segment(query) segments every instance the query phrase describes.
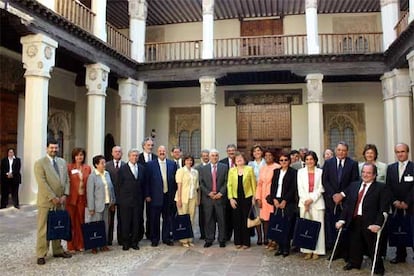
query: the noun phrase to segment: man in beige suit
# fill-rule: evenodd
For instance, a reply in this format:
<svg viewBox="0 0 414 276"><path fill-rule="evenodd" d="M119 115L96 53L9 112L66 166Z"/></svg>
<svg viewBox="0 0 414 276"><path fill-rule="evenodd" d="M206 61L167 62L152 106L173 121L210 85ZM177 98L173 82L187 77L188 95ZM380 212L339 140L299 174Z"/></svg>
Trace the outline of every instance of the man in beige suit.
<svg viewBox="0 0 414 276"><path fill-rule="evenodd" d="M64 159L57 157L59 147L56 140L47 140L47 155L44 157L36 161L34 168L36 180L38 184L38 191L37 204L38 208L37 227L37 243L36 247L37 261L38 265L45 265L45 256L47 255L49 247L49 242L46 237L47 229L47 219L48 213L51 208L62 209L63 211L67 195L69 194L69 180L67 172L67 166ZM64 251L61 245L61 240L53 240L52 243L53 257L71 258L70 254Z"/></svg>

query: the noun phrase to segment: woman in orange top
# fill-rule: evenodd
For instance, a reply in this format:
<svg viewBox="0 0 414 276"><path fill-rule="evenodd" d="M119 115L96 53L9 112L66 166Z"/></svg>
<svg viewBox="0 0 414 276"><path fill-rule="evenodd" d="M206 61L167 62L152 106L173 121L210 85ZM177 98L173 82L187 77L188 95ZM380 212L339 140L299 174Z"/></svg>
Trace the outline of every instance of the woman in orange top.
<svg viewBox="0 0 414 276"><path fill-rule="evenodd" d="M260 169L258 180L256 195L256 200L260 209L260 217L263 223L264 244L268 245L269 242L267 236L267 230L268 232L270 213L274 212L274 206L267 203L266 198L270 194L270 190L272 183L272 181L274 170L281 167L278 163L275 163L275 158L274 154L271 150L267 149L264 152L265 165Z"/></svg>
<svg viewBox="0 0 414 276"><path fill-rule="evenodd" d="M72 236L72 241L68 241L67 246L68 250L72 253L79 251L84 251L83 235L82 234L81 226L85 221L86 192L87 179L91 172L91 167L85 164L86 154L85 150L81 148L74 148L72 151L72 163L67 165L70 185L70 193L66 201L66 208L71 218Z"/></svg>

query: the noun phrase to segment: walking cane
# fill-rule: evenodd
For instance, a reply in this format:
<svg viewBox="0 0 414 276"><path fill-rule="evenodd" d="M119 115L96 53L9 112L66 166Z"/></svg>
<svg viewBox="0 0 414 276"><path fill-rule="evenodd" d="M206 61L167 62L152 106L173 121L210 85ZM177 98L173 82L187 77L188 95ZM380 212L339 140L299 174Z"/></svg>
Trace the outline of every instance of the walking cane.
<svg viewBox="0 0 414 276"><path fill-rule="evenodd" d="M378 250L381 234L386 222L388 217L388 213L384 212L383 211L384 220L383 224L379 231L378 230L377 235L375 249L374 257L373 259L371 271L371 275L374 275L374 272L377 258Z"/></svg>
<svg viewBox="0 0 414 276"><path fill-rule="evenodd" d="M335 252L339 241L340 237L343 227L341 227L338 232L336 240L334 246L333 250L331 254L328 266L328 269L332 268L331 267L331 266Z"/></svg>

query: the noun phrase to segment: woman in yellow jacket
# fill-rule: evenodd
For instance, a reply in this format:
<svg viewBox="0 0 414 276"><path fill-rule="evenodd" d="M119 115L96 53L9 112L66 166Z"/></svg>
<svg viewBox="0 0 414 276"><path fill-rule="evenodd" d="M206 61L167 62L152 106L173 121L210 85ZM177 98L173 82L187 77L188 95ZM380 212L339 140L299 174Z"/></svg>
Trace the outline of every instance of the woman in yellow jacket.
<svg viewBox="0 0 414 276"><path fill-rule="evenodd" d="M194 163L194 159L191 155L187 155L182 158L183 163L181 168L177 170L176 175L177 190L175 198L177 209L179 215L188 214L190 215L191 223L194 224L194 218L196 207L199 203L198 194L199 182L198 171L193 168ZM180 241L184 247L189 247L194 245L191 238L189 239L184 239L180 240Z"/></svg>
<svg viewBox="0 0 414 276"><path fill-rule="evenodd" d="M256 180L252 166L246 166L246 160L243 154L237 151L235 158L236 167L230 169L228 173L227 191L231 206L233 210L234 243L236 247L246 249L250 247L250 232L247 226L247 219L251 208L255 201L254 196L256 192Z"/></svg>

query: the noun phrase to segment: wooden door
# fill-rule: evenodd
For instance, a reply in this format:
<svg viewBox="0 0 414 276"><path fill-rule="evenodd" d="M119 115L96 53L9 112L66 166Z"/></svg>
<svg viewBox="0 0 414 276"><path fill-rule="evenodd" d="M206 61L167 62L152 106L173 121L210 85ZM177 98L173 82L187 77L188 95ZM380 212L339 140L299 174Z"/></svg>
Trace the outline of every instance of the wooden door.
<svg viewBox="0 0 414 276"><path fill-rule="evenodd" d="M237 144L239 151L245 152L246 156L249 156L251 147L256 144L260 144L261 146L273 149L277 152L285 150L288 151L291 149L291 113L289 104L279 104L277 105L243 105L237 106Z"/></svg>
<svg viewBox="0 0 414 276"><path fill-rule="evenodd" d="M241 21L241 36L246 38L242 39L241 52L243 55L252 56L277 55L276 54L280 53L283 48L282 45L282 40L279 38L262 37L267 36L283 35L283 23L282 19L268 19L264 20L257 20Z"/></svg>

